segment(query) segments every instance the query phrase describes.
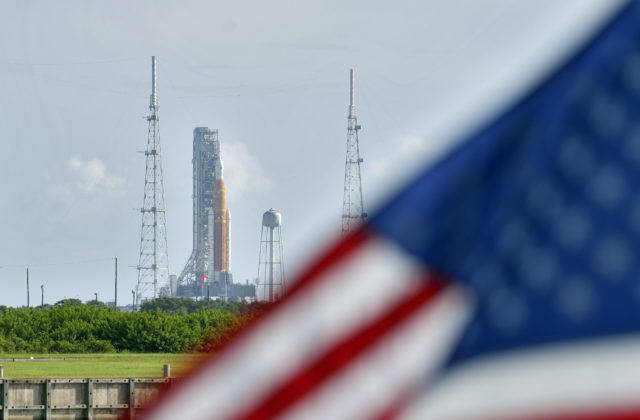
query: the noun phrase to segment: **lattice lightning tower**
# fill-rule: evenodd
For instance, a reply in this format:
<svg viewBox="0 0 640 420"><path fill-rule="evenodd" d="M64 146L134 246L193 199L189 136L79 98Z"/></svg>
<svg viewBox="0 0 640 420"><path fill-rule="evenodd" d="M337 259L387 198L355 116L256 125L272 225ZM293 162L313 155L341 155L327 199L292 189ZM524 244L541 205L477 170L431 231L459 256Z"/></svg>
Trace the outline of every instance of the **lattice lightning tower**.
<svg viewBox="0 0 640 420"><path fill-rule="evenodd" d="M158 111L158 97L156 87L156 60L155 55L152 59L152 93L150 97L149 113L147 117L148 125L148 141L145 153L146 161L144 196L143 206L140 210L142 214L142 220L138 274L138 282L136 288L136 294L137 302L162 295L168 294L169 284L168 244L167 237L162 169Z"/></svg>
<svg viewBox="0 0 640 420"><path fill-rule="evenodd" d="M348 119L347 143L343 205L342 222L342 234L345 235L353 231L364 222L366 216L363 205L361 179L361 164L363 160L360 156L359 151L358 132L361 127L357 122L355 111L354 90L354 72L352 68L350 71L350 101Z"/></svg>

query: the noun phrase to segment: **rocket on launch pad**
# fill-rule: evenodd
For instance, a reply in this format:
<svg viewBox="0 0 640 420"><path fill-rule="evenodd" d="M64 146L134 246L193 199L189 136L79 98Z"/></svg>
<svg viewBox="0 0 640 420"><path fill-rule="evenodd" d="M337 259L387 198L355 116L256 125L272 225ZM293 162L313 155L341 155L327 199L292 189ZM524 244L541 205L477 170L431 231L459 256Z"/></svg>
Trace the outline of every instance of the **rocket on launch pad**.
<svg viewBox="0 0 640 420"><path fill-rule="evenodd" d="M212 207L213 213L213 263L210 269L211 274L214 280L219 280L220 275L215 273L225 272L229 271L229 244L230 236L229 232L230 224L230 215L229 210L226 206L226 191L223 176L223 165L221 156L218 153L218 157L215 161L214 166L213 199Z"/></svg>
<svg viewBox="0 0 640 420"><path fill-rule="evenodd" d="M226 192L223 174L223 167L217 130L212 130L207 127L198 127L194 129L193 150L193 251L177 281L176 288L172 287L172 295L195 297L207 295L210 290L212 296L228 298L251 298L255 296L255 289L254 285L233 283L230 268L230 212L226 204Z"/></svg>

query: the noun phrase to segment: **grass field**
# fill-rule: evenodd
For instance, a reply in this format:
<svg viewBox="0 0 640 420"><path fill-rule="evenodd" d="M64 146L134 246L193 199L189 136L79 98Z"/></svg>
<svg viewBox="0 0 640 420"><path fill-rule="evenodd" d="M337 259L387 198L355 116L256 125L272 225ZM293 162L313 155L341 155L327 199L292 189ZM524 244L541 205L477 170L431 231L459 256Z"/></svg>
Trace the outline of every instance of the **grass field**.
<svg viewBox="0 0 640 420"><path fill-rule="evenodd" d="M179 377L195 362L204 356L193 354L151 354L118 353L114 354L0 354L0 365L4 367L4 378L100 378L123 377L162 377L164 364L171 364L171 376Z"/></svg>

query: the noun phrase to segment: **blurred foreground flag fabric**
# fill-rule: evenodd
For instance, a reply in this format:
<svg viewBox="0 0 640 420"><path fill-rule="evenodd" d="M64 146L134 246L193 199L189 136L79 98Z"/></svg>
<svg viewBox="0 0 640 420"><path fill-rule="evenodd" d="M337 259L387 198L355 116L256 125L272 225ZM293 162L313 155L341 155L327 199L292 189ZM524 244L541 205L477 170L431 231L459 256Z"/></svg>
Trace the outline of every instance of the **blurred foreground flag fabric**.
<svg viewBox="0 0 640 420"><path fill-rule="evenodd" d="M588 44L510 109L468 139L398 193L371 218L362 230L336 246L304 273L287 296L255 324L224 347L148 414L153 419L365 419L388 418L442 419L640 419L640 117L640 1L623 7Z"/></svg>

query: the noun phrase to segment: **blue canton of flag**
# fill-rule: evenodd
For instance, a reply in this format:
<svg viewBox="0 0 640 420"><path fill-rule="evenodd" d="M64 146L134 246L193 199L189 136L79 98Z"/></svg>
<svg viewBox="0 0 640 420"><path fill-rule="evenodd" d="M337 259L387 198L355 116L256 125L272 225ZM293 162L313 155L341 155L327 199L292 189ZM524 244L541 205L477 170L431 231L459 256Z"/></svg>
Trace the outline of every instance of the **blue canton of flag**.
<svg viewBox="0 0 640 420"><path fill-rule="evenodd" d="M600 36L534 92L421 177L372 220L372 225L393 239L435 271L471 289L478 308L451 360L453 364L485 353L559 341L640 331L640 191L640 4L632 3Z"/></svg>

